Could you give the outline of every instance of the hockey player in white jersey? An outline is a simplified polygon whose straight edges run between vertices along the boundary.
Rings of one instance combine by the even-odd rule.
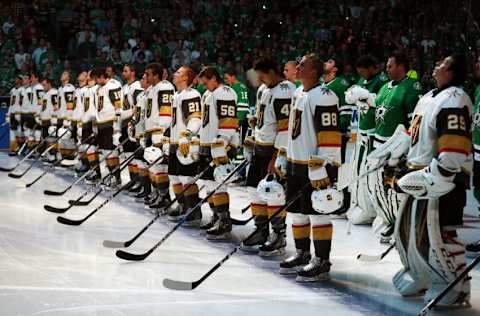
[[[133,118],[134,109],[138,101],[138,97],[143,90],[141,87],[140,81],[136,79],[136,71],[134,65],[126,64],[123,68],[122,74],[123,78],[126,82],[123,86],[122,90],[123,100],[121,115],[122,124],[121,129],[121,135],[120,142],[122,142],[129,137],[127,132]],[[123,145],[124,152],[134,152],[138,147],[138,143],[130,139]],[[137,175],[134,171],[136,168],[134,161],[130,162],[128,168],[131,181],[132,179],[132,184],[131,188],[137,179]]]
[[[63,135],[67,129],[71,130],[59,141],[59,150],[62,158],[73,159],[76,151],[76,141],[74,137],[76,133],[76,125],[72,123],[73,115],[75,107],[74,96],[75,89],[74,85],[70,83],[71,79],[71,73],[65,70],[62,74],[60,79],[61,83],[61,87],[58,88],[60,111],[60,117],[58,122],[59,128],[56,136]]]
[[[329,216],[342,208],[343,194],[335,189],[337,169],[340,164],[342,139],[339,125],[338,98],[329,88],[320,84],[319,79],[323,72],[323,63],[316,55],[305,55],[297,67],[298,71],[297,76],[302,83],[301,92],[297,92],[295,103],[292,107],[289,121],[286,172],[287,182],[286,200],[292,199],[307,183],[311,183],[309,187],[301,198],[295,201],[287,210],[290,214],[292,221],[292,228],[296,251],[295,255],[280,263],[280,274],[297,274],[297,281],[302,282],[322,281],[329,278],[330,264],[330,255],[333,231],[333,226]],[[311,239],[313,239],[314,255],[310,255]]]
[[[282,77],[280,68],[274,61],[266,59],[258,61],[254,68],[260,81],[266,86],[261,93],[261,97],[256,112],[255,141],[254,152],[247,176],[247,184],[251,199],[251,211],[255,218],[255,225],[263,227],[252,238],[241,245],[243,251],[259,252],[263,256],[270,256],[283,253],[286,246],[285,234],[286,230],[285,217],[287,212],[284,212],[272,220],[272,233],[269,232],[269,225],[264,225],[268,219],[286,201],[280,200],[268,200],[258,194],[257,187],[262,179],[268,174],[276,173],[274,166],[278,151],[284,157],[288,134],[288,121],[295,85]]]
[[[56,140],[57,122],[59,114],[59,106],[58,93],[57,89],[53,87],[53,81],[49,78],[45,78],[41,81],[43,88],[44,92],[42,96],[42,107],[39,116],[40,122],[41,120],[42,138],[46,141],[46,145],[48,146],[55,144],[48,153],[47,155],[47,159],[49,162],[53,162],[56,160],[56,156],[58,152],[58,144],[55,143]]]
[[[199,92],[191,87],[195,77],[194,71],[189,66],[182,66],[174,73],[173,82],[177,90],[173,97],[172,110],[172,122],[170,128],[169,164],[168,169],[170,179],[175,195],[179,194],[185,186],[191,184],[184,194],[179,200],[179,207],[168,212],[168,218],[173,221],[180,220],[189,209],[197,204],[199,200],[198,194],[199,190],[197,184],[192,184],[193,178],[197,173],[197,167],[198,153],[192,152],[195,146],[191,146],[191,141],[198,135],[201,125],[201,97]],[[186,221],[184,225],[191,226],[199,226],[202,216],[201,209],[197,208]]]
[[[235,157],[235,150],[239,143],[238,123],[237,112],[237,95],[233,89],[223,84],[219,72],[213,67],[205,67],[199,74],[199,78],[207,90],[202,99],[202,126],[200,130],[200,136],[199,165],[198,172],[203,171],[213,161],[216,167],[219,168],[216,173],[220,174],[223,169],[232,170],[224,167],[229,164],[231,158]],[[230,198],[226,187],[222,186],[208,200],[213,215],[210,221],[201,227],[206,230],[206,238],[212,240],[219,240],[228,238],[232,228],[229,208]],[[209,191],[213,190],[218,184],[213,180],[222,181],[214,178],[214,170],[210,169],[203,178]]]
[[[438,62],[433,72],[437,87],[421,98],[416,106],[409,133],[411,140],[407,155],[407,171],[400,171],[400,179],[390,183],[409,195],[407,206],[400,210],[395,228],[396,246],[404,267],[393,278],[394,287],[404,296],[424,294],[426,303],[434,298],[466,268],[464,244],[458,239],[455,226],[461,225],[463,220],[463,210],[466,204],[466,192],[472,165],[471,156],[472,146],[470,133],[472,104],[468,95],[461,87],[465,81],[467,73],[467,65],[465,56],[454,54]],[[440,300],[439,304],[446,305],[468,302],[470,295],[470,278],[466,277],[461,281]]]
[[[29,147],[33,148],[40,143],[41,135],[41,121],[39,115],[42,108],[42,98],[44,91],[43,87],[39,81],[39,75],[33,71],[30,75],[31,86],[32,92],[32,99],[30,105],[30,111],[33,115],[34,119],[34,125],[27,129]],[[40,153],[45,146],[41,146],[39,151]]]
[[[6,120],[10,126],[10,150],[9,155],[13,156],[17,155],[18,146],[16,136],[17,138],[17,129],[19,128],[20,122],[16,120],[16,116],[19,112],[20,89],[22,84],[22,77],[19,75],[15,77],[15,86],[11,89],[10,94],[10,100],[9,105],[8,112],[6,116]]]
[[[95,79],[99,86],[97,91],[96,104],[96,123],[94,129],[96,129],[96,143],[98,149],[94,146],[90,146],[89,151],[89,161],[91,166],[98,166],[98,155],[92,154],[98,151],[106,152],[114,149],[120,142],[121,132],[120,128],[121,124],[122,92],[121,84],[115,79],[109,78],[105,68],[101,67],[93,70],[91,74]],[[119,163],[119,153],[115,151],[106,158],[107,167],[111,172]],[[110,179],[110,183],[108,183],[107,188],[112,189],[116,188],[121,183],[120,170],[117,170]],[[89,179],[90,183],[100,180],[100,174],[97,173]],[[91,156],[96,160],[90,160]]]
[[[142,90],[137,97],[137,101],[133,109],[133,113],[132,120],[129,124],[128,129],[128,133],[130,140],[135,142],[139,146],[145,149],[145,139],[144,135],[145,127],[145,113],[146,96],[150,86],[147,82],[146,76],[144,73],[140,81],[140,86]],[[143,157],[144,153],[142,150],[131,163],[129,166],[135,181],[132,187],[127,190],[129,194],[134,197],[138,196],[138,198],[143,200],[148,192],[145,192],[145,188],[149,188],[149,174]]]
[[[19,122],[17,129],[16,135],[17,145],[20,149],[25,148],[24,143],[26,146],[26,140],[24,132],[24,128],[26,117],[27,117],[25,113],[28,108],[28,99],[27,90],[30,85],[30,77],[27,75],[21,75],[22,83],[18,90],[18,98],[17,105],[18,103],[17,112],[15,118],[17,122]],[[18,153],[22,155],[25,151],[21,150],[23,151]]]
[[[74,109],[72,115],[71,123],[72,135],[72,140],[78,144],[78,149],[79,161],[75,169],[76,174],[79,175],[87,171],[89,167],[86,149],[88,145],[82,143],[82,121],[85,115],[85,111],[84,100],[86,96],[87,92],[89,88],[88,83],[88,72],[84,71],[77,76],[78,87],[75,89],[73,103],[74,101]],[[87,137],[91,135],[86,135]]]
[[[164,68],[158,63],[151,63],[145,69],[146,82],[151,86],[146,94],[144,114],[144,124],[145,146],[147,151],[151,147],[162,149],[164,141],[170,134],[170,128],[172,121],[172,105],[175,89],[173,85],[163,77],[164,73]],[[146,204],[154,211],[164,211],[164,207],[170,202],[169,188],[168,165],[165,158],[152,165],[149,169],[149,177],[144,185],[152,186],[153,190],[148,187],[147,189],[152,192],[144,198]]]
[[[93,75],[91,70],[87,74],[87,87],[83,96],[83,107],[82,116],[77,125],[77,134],[78,138],[81,143],[79,147],[79,154],[82,165],[82,167],[78,172],[89,170],[91,166],[89,161],[98,162],[98,153],[94,150],[96,142],[95,138],[87,139],[94,133],[93,129],[96,119],[96,113],[97,91],[99,86],[96,83],[95,77]],[[100,170],[98,167],[95,171],[95,177],[100,178]],[[91,148],[93,150],[87,150]]]

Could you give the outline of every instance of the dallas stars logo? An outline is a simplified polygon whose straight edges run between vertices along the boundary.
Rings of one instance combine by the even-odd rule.
[[[287,83],[280,83],[279,86],[281,90],[288,90],[289,88],[289,87]]]
[[[383,102],[379,107],[376,108],[375,114],[375,118],[377,122],[381,122],[383,123],[385,119],[385,117],[388,111],[388,109]]]

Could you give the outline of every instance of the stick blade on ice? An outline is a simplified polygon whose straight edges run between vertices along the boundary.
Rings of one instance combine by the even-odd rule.
[[[121,242],[108,240],[104,240],[103,242],[103,246],[107,248],[122,248],[126,247],[126,243],[125,242]]]
[[[130,261],[141,261],[145,259],[149,254],[148,252],[144,254],[135,254],[127,252],[122,250],[118,250],[117,252],[116,250],[116,256],[119,258]]]
[[[71,206],[64,208],[59,208],[48,205],[44,205],[44,209],[47,211],[55,213],[63,213],[67,211]]]
[[[357,256],[357,260],[365,262],[371,262],[380,261],[382,257],[381,255],[372,255],[360,254]]]
[[[194,283],[190,282],[185,282],[173,280],[166,278],[168,279],[164,279],[163,282],[164,287],[169,288],[167,289],[186,291],[195,289],[194,288]]]
[[[57,222],[61,223],[62,224],[73,226],[78,226],[83,223],[84,220],[73,220],[60,216],[58,217],[57,218]]]
[[[24,174],[19,174],[9,173],[8,175],[9,177],[17,179],[22,177],[23,175]]]
[[[66,192],[62,191],[58,192],[59,191],[44,190],[44,194],[47,195],[58,196],[63,194]]]
[[[16,168],[8,168],[0,167],[0,171],[3,172],[10,172],[14,170]]]

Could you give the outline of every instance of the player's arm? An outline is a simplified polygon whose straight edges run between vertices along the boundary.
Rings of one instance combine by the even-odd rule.
[[[188,132],[194,135],[198,134],[201,126],[201,99],[199,95],[198,97],[194,97],[189,99],[182,102],[182,112]]]
[[[158,90],[157,101],[159,120],[158,119],[159,127],[164,131],[170,126],[172,118],[172,107],[174,91],[172,90]]]

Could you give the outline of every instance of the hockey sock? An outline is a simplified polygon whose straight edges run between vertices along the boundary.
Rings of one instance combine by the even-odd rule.
[[[321,218],[316,219],[321,216],[316,215],[312,215],[312,233],[313,241],[315,252],[315,256],[324,260],[329,260],[330,253],[331,249],[332,238],[333,232],[333,226],[329,219]]]
[[[256,217],[254,218],[255,222],[255,225],[258,226],[262,225],[266,222],[268,221],[268,213],[267,206],[266,204],[256,203],[251,203],[251,207],[252,215]],[[268,226],[266,229],[268,230]]]
[[[214,202],[215,209],[219,214],[220,217],[220,213],[228,213],[229,211],[229,196],[228,192],[219,192],[213,195],[213,204]]]
[[[277,232],[281,231],[285,232],[286,224],[286,215],[287,213],[285,209],[278,214],[271,220],[272,229]],[[267,209],[268,217],[268,218],[272,218],[273,214],[275,214],[279,209],[283,207],[283,203],[282,205],[268,205]]]
[[[189,212],[194,207],[198,204],[199,200],[199,190],[197,185],[195,184],[189,186],[184,195],[184,201],[185,211]],[[191,218],[199,217],[198,215],[199,213],[201,217],[201,207],[199,207],[195,209],[195,211],[191,214]],[[189,184],[185,185],[186,186]]]
[[[296,249],[301,250],[305,252],[310,252],[310,234],[311,226],[309,216],[304,214],[292,213],[292,231]]]
[[[107,167],[110,172],[112,172],[119,164],[119,158],[117,157],[108,157],[106,160]],[[120,181],[120,168],[113,173],[113,174],[118,182]]]
[[[98,152],[94,151],[87,153],[87,155],[89,163],[91,169],[95,168],[95,170],[97,177],[101,177],[101,172],[99,164],[99,157]]]
[[[183,195],[179,197],[180,194],[183,190],[183,185],[180,183],[176,183],[172,185],[173,189],[173,191],[176,197],[178,197],[178,203],[183,206],[184,204],[184,196],[186,195]]]
[[[138,168],[136,163],[135,162],[131,162],[130,164],[129,162],[128,168],[130,179],[130,180],[134,181],[138,181]]]

